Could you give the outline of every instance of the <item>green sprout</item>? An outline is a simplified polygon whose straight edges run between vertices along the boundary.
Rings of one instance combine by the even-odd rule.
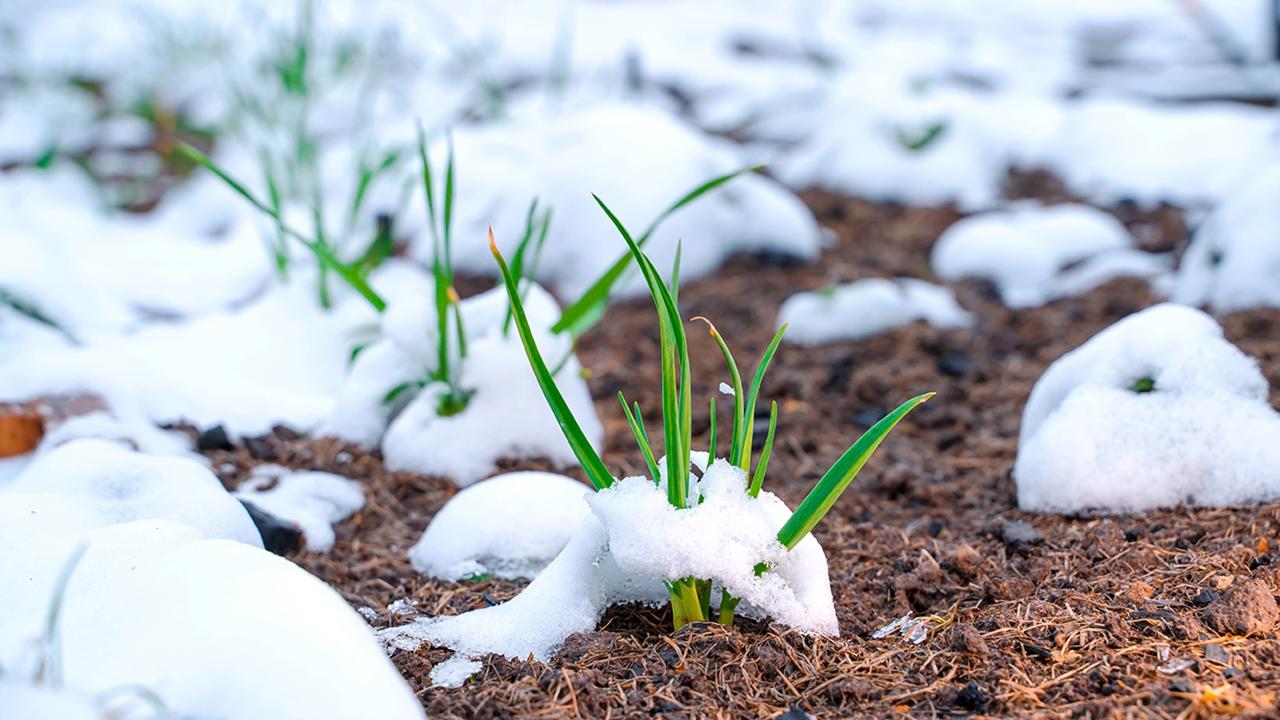
[[[896,131],[896,136],[899,143],[903,148],[911,152],[921,152],[945,135],[948,125],[946,120],[935,120],[917,131],[912,131],[899,127]]]
[[[678,310],[678,259],[669,286],[615,214],[597,196],[596,200],[628,246],[629,258],[641,270],[658,314],[662,363],[662,433],[666,458],[667,499],[674,508],[686,508],[700,500],[690,496],[692,379],[684,323]],[[776,535],[779,542],[790,551],[813,530],[851,483],[890,431],[911,411],[934,395],[928,392],[908,400],[864,433],[824,474]],[[498,249],[490,229],[489,247],[501,272],[517,329],[538,383],[569,444],[590,482],[599,491],[614,483],[613,476],[587,440],[558,387],[537,346],[526,315],[515,276]],[[785,327],[778,332],[760,357],[747,393],[729,347],[710,322],[703,319],[724,356],[732,384],[734,398],[728,460],[742,469],[749,481],[748,494],[755,499],[762,488],[772,450],[777,419],[777,403],[771,403],[770,426],[753,473],[751,465],[754,410],[768,366],[777,350]],[[711,578],[680,578],[666,581],[674,628],[711,619]],[[658,483],[662,473],[638,405],[629,407],[624,396],[618,394],[632,434],[643,455],[648,473]],[[718,621],[722,624],[732,624],[738,599],[723,590]],[[711,402],[711,462],[715,462],[716,433],[714,396]],[[763,563],[754,569],[759,576],[772,570]]]

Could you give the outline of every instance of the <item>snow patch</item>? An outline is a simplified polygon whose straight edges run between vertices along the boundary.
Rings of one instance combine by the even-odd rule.
[[[307,550],[311,552],[326,552],[332,548],[335,538],[332,525],[348,517],[365,506],[365,496],[359,483],[335,474],[316,471],[293,471],[283,467],[269,464],[256,467],[249,476],[236,490],[235,495],[280,519],[297,525],[305,537]]]
[[[1209,306],[1221,313],[1257,307],[1280,307],[1280,242],[1276,233],[1280,223],[1280,164],[1270,164],[1222,200],[1195,233],[1181,261],[1172,298],[1184,304]]]
[[[1280,418],[1268,403],[1268,385],[1256,362],[1223,338],[1222,330],[1210,316],[1188,307],[1164,303],[1125,318],[1056,361],[1036,383],[1024,410],[1014,473],[1020,508],[1030,511],[1055,512],[1132,512],[1177,505],[1210,506],[1246,505],[1280,498],[1280,452],[1274,440],[1280,436]]]
[[[1132,238],[1123,225],[1105,212],[1086,206],[1070,204],[1046,206],[1031,203],[964,218],[945,230],[931,251],[931,266],[939,277],[951,281],[972,277],[994,281],[1006,305],[1016,308],[1036,307],[1061,297],[1086,291],[1119,276],[1155,277],[1168,270],[1168,258],[1135,251]]]
[[[921,319],[939,328],[969,327],[974,323],[973,316],[961,308],[950,289],[912,278],[885,279],[873,278],[845,284],[826,290],[796,293],[783,302],[778,315],[778,325],[789,324],[785,341],[806,345],[866,338]]]
[[[432,519],[422,537],[409,553],[414,568],[424,574],[446,580],[459,580],[478,575],[491,574],[504,578],[533,578],[564,549],[576,528],[590,512],[583,496],[592,490],[576,480],[551,473],[529,471],[503,474],[467,487],[449,500]]]

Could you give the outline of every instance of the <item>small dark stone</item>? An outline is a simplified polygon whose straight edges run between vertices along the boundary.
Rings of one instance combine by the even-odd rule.
[[[487,606],[491,607],[495,606],[500,603],[495,599],[486,591],[481,594],[482,599],[486,604]]]
[[[272,427],[272,434],[281,439],[287,441],[299,440],[302,436],[297,431],[283,424],[277,424]]]
[[[1022,651],[1029,656],[1044,660],[1048,660],[1052,659],[1052,651],[1045,648],[1028,643],[1024,641],[1021,644]]]
[[[990,696],[975,682],[971,681],[966,684],[957,697],[957,704],[969,710],[976,712],[984,712],[990,701]]]
[[[658,650],[658,657],[663,661],[666,666],[671,667],[675,667],[680,661],[679,655],[676,651],[669,647],[664,647]]]
[[[1215,590],[1208,588],[1204,588],[1190,600],[1191,604],[1199,607],[1203,607],[1207,606],[1218,599],[1219,595]]]
[[[240,500],[261,535],[265,549],[275,554],[283,556],[298,552],[303,548],[303,536],[299,528],[293,524],[285,521],[259,508],[252,503]]]
[[[1143,536],[1142,529],[1137,528],[1126,529],[1124,533],[1125,540],[1129,542],[1134,542]]]
[[[1004,542],[1011,545],[1036,543],[1042,540],[1043,536],[1027,522],[1022,520],[1009,520],[1004,522],[1001,528],[1001,536]]]
[[[1243,670],[1239,668],[1232,667],[1228,667],[1223,670],[1223,678],[1229,679],[1243,674]]]
[[[778,720],[813,720],[813,717],[801,708],[793,704],[787,712],[779,716],[778,715]]]
[[[1251,560],[1249,566],[1249,570],[1255,570],[1260,567],[1269,566],[1271,563],[1271,557],[1268,555],[1260,555]]]
[[[945,355],[938,359],[937,364],[938,371],[947,376],[955,378],[961,378],[968,374],[977,364],[970,355],[962,353],[954,353]]]
[[[793,254],[774,251],[758,251],[750,254],[750,258],[756,263],[764,267],[777,268],[792,268],[805,264],[805,259]]]
[[[930,537],[937,538],[941,532],[943,528],[942,522],[936,519],[931,519],[926,527],[926,531]]]
[[[196,449],[201,452],[206,452],[218,450],[231,450],[233,447],[225,427],[219,424],[200,432],[196,440]]]

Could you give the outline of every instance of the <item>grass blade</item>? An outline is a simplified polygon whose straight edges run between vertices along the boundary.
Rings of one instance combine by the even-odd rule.
[[[739,456],[742,442],[741,434],[745,427],[742,421],[744,396],[740,373],[735,361],[725,341],[711,321],[704,317],[698,316],[691,319],[697,321],[701,321],[705,323],[711,336],[716,342],[725,360],[730,377],[734,394],[734,403],[731,428],[731,441],[730,452],[727,459],[732,463],[736,463]],[[749,472],[749,467],[742,466],[743,472]]]
[[[332,271],[340,277],[379,312],[385,311],[386,306],[385,300],[351,267],[342,262],[329,247],[312,239],[284,224],[281,214],[257,198],[242,184],[228,174],[218,166],[206,155],[189,144],[179,142],[175,148],[190,160],[211,172],[257,209],[277,222],[277,228],[302,243],[314,254],[321,265]]]
[[[602,489],[611,485],[614,479],[586,437],[563,396],[560,392],[538,349],[515,282],[510,270],[498,249],[490,228],[489,235],[490,250],[499,266],[513,311],[516,327],[538,383],[566,439],[588,478],[596,489]]]
[[[599,197],[592,195],[626,242],[648,285],[659,316],[662,348],[663,416],[664,436],[668,467],[668,498],[673,507],[684,508],[687,502],[687,488],[690,463],[691,415],[691,372],[684,327],[673,299],[656,269],[617,217]]]
[[[660,476],[659,469],[650,445],[640,412],[639,404],[635,406],[634,414],[625,399],[623,392],[619,391],[618,398],[638,446],[641,450],[650,473],[655,483],[660,483]]]
[[[768,429],[759,460],[748,491],[750,496],[754,498],[758,496],[764,481],[771,455],[776,429],[778,408],[776,402],[772,402],[771,405]]]
[[[717,443],[717,423],[716,400],[714,395],[710,398],[709,407],[709,431],[708,458],[707,467],[709,468],[714,462],[716,457]]]
[[[743,418],[744,429],[738,465],[749,472],[750,462],[752,451],[754,422],[754,413],[759,391],[770,363],[779,346],[783,336],[788,327],[785,323],[778,330],[758,362],[751,386],[745,404]]]
[[[625,253],[573,303],[565,309],[559,321],[552,327],[552,331],[558,333],[566,332],[575,337],[580,336],[596,324],[603,315],[612,288],[632,263],[630,254]],[[687,192],[655,218],[636,242],[641,248],[662,223],[671,216],[700,197],[742,175],[760,170],[764,166],[753,166],[739,169],[711,179]]]
[[[931,398],[936,393],[927,393],[910,399],[879,421],[859,438],[828,470],[793,513],[778,534],[778,539],[787,549],[792,549],[817,525],[848,486],[891,430],[911,411]]]

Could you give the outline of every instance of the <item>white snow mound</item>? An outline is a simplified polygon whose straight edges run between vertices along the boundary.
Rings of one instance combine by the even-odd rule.
[[[364,493],[359,483],[335,474],[316,471],[293,471],[277,465],[268,464],[255,467],[249,477],[236,489],[235,495],[276,517],[294,524],[300,528],[305,538],[308,552],[328,552],[336,539],[332,525],[348,517],[365,506]]]
[[[1179,267],[1173,299],[1184,304],[1209,306],[1220,313],[1257,307],[1280,307],[1280,240],[1275,232],[1280,225],[1280,164],[1274,164],[1254,175],[1234,193],[1226,195],[1195,233]]]
[[[1267,402],[1268,386],[1255,361],[1224,339],[1221,329],[1209,315],[1185,306],[1161,304],[1125,318],[1052,364],[1034,387],[1024,410],[1014,473],[1020,507],[1031,512],[1130,512],[1177,505],[1210,506],[1244,505],[1280,498],[1280,418]]]
[[[1168,270],[1168,259],[1134,249],[1132,236],[1116,219],[1104,212],[1087,206],[1067,204],[1044,207],[1037,204],[1017,204],[1009,209],[972,216],[958,221],[941,235],[931,251],[931,267],[940,278],[951,281],[967,278],[985,279],[994,282],[1006,304],[1014,308],[1037,307],[1058,298],[1084,292],[1119,276],[1154,277]]]
[[[807,633],[836,636],[838,632],[824,552],[811,535],[788,553],[775,536],[791,511],[768,491],[755,500],[746,495],[745,474],[721,459],[696,483],[704,502],[690,509],[676,510],[667,504],[665,489],[642,477],[627,478],[587,498],[593,514],[585,519],[561,554],[518,596],[504,604],[450,617],[423,618],[413,623],[379,633],[392,648],[412,649],[424,642],[450,647],[464,658],[496,653],[512,658],[549,659],[570,634],[592,630],[610,604],[629,602],[664,603],[667,595],[661,580],[696,576],[716,579],[712,597],[718,602],[720,586],[744,599],[738,613],[753,617],[768,617]],[[774,563],[774,569],[758,577],[753,573],[756,563]]]
[[[789,329],[784,338],[788,342],[806,345],[869,337],[923,319],[937,328],[968,327],[974,323],[973,316],[961,308],[950,289],[912,278],[885,279],[871,278],[841,285],[826,291],[802,292],[788,297],[779,310],[778,325],[789,324]]]
[[[422,573],[445,580],[458,580],[477,575],[490,574],[505,578],[533,578],[562,551],[589,510],[584,498],[590,488],[571,478],[547,472],[526,471],[503,474],[472,485],[451,498],[432,519],[422,537],[409,553],[414,568]]]

